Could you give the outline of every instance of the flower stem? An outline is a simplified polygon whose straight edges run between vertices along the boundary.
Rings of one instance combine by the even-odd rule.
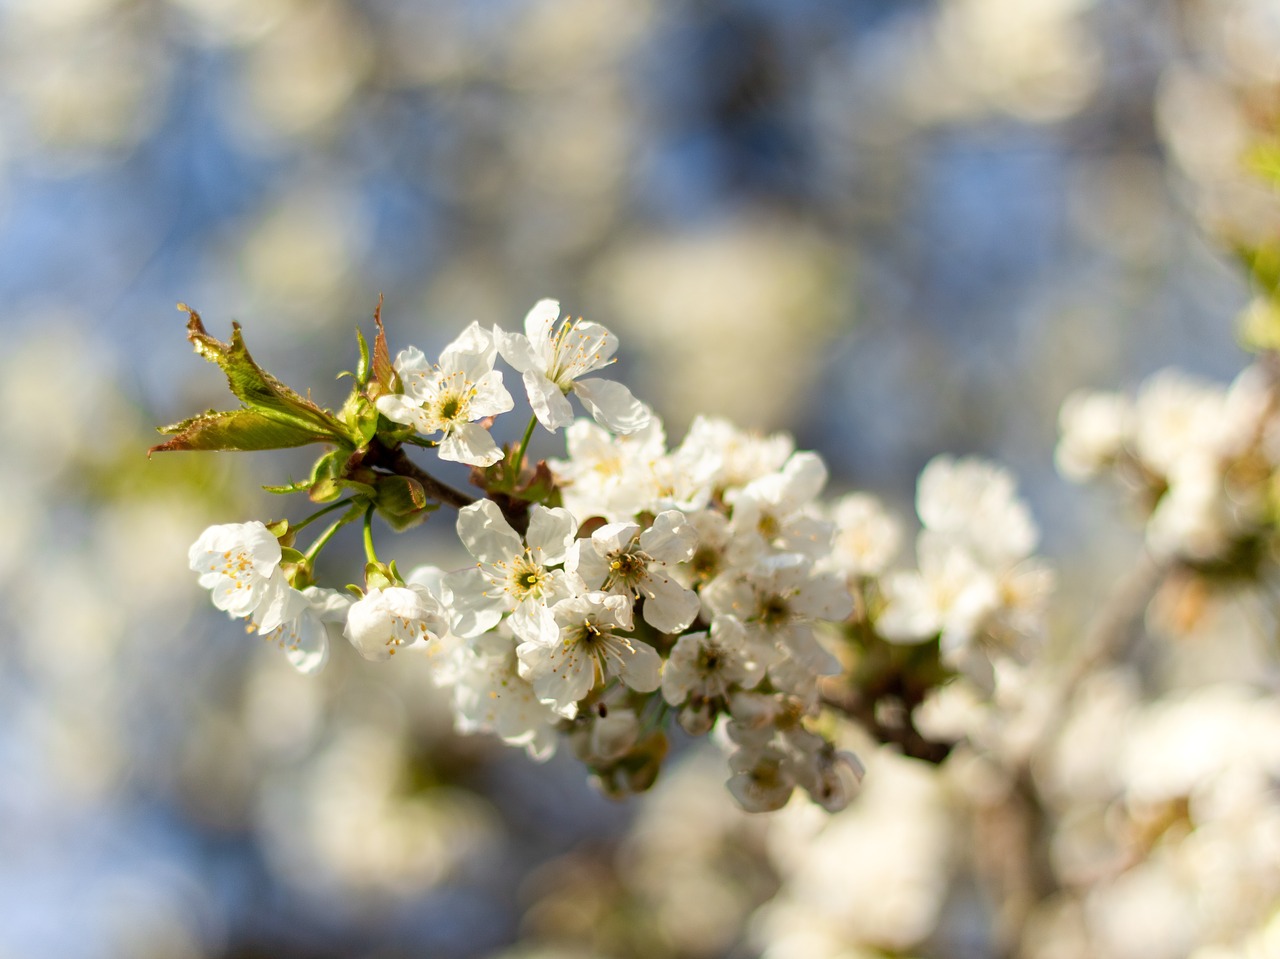
[[[313,562],[335,533],[352,518],[344,516],[335,521],[321,534],[304,555],[309,564]]]
[[[525,432],[514,461],[514,468],[513,485],[517,482],[523,467],[526,452],[537,422],[536,415],[532,415]]]
[[[291,530],[295,532],[304,528],[316,520],[341,507],[349,506],[352,501],[351,499],[345,499],[329,504],[298,523],[290,525]]]
[[[371,503],[364,513],[363,524],[363,541],[367,562],[377,564],[378,560],[373,542],[372,531],[372,520],[375,508]]]

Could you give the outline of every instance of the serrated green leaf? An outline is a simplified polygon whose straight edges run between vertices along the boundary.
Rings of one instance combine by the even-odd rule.
[[[272,417],[254,410],[243,409],[223,412],[211,411],[170,426],[160,428],[160,432],[174,437],[164,443],[151,447],[147,453],[177,451],[253,451],[295,447],[330,440],[330,436],[308,429],[305,425]]]
[[[258,366],[247,350],[239,324],[233,324],[231,343],[223,343],[207,333],[198,312],[180,303],[179,308],[189,313],[188,336],[198,354],[220,366],[226,376],[232,393],[250,410],[308,428],[315,434],[322,436],[324,441],[343,442],[349,441],[342,426],[332,415],[279,381]]]

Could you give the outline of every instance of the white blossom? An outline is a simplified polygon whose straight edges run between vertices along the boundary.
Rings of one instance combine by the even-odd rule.
[[[1132,426],[1133,411],[1131,401],[1120,393],[1077,391],[1064,400],[1059,413],[1060,439],[1054,454],[1059,471],[1068,478],[1077,481],[1085,480],[1095,475],[1120,455],[1128,441]]]
[[[490,732],[509,745],[523,747],[532,759],[543,761],[554,753],[557,742],[555,726],[561,717],[540,700],[533,686],[521,676],[515,646],[508,635],[492,632],[477,638],[463,658],[453,690],[456,729],[461,733]]]
[[[655,417],[642,429],[626,436],[614,436],[588,420],[577,420],[566,431],[567,459],[551,459],[549,465],[561,489],[564,506],[581,519],[599,516],[611,522],[627,522],[643,511],[653,511],[663,491],[654,465],[665,456],[665,436],[661,421]]]
[[[554,641],[557,629],[549,607],[575,592],[564,571],[547,568],[562,563],[576,533],[578,523],[566,509],[532,506],[529,527],[524,540],[510,527],[496,503],[484,498],[459,511],[457,528],[460,539],[477,561],[476,567],[451,574],[446,580],[453,593],[453,628],[463,637],[473,637],[492,628],[505,613],[511,613],[511,626],[516,635],[525,641]]]
[[[352,601],[350,597],[335,590],[311,586],[299,592],[305,601],[294,616],[281,622],[273,628],[265,630],[255,623],[258,633],[267,642],[277,644],[291,664],[301,673],[310,675],[318,672],[326,665],[329,655],[328,624],[344,622]]]
[[[797,452],[792,455],[780,470],[757,478],[741,489],[728,493],[726,499],[732,507],[731,529],[734,535],[733,552],[737,562],[747,563],[769,549],[817,558],[828,550],[834,527],[810,508],[827,481],[827,470],[820,457],[811,452]]]
[[[429,641],[448,631],[448,620],[438,601],[425,585],[411,584],[406,586],[376,587],[369,589],[365,596],[351,605],[348,611],[345,635],[364,658],[377,661],[389,658],[397,649]]]
[[[628,597],[595,592],[561,601],[552,609],[560,632],[554,643],[524,642],[517,647],[520,675],[531,683],[539,698],[570,719],[577,713],[577,704],[597,685],[614,676],[639,693],[658,689],[661,660],[655,649],[642,641],[625,635],[634,626]]]
[[[720,463],[714,479],[716,489],[720,492],[745,486],[754,480],[779,470],[794,451],[794,442],[788,434],[778,433],[765,436],[741,430],[727,420],[699,415],[695,417],[680,448],[696,452],[711,451]]]
[[[566,561],[566,568],[580,576],[587,587],[626,597],[630,600],[643,598],[642,616],[648,624],[666,633],[681,632],[693,622],[701,608],[698,596],[671,577],[675,565],[692,558],[696,547],[696,534],[682,513],[671,509],[658,514],[651,527],[642,531],[635,523],[610,523],[595,531],[590,539],[576,541]]]
[[[211,591],[214,606],[236,618],[247,617],[256,613],[257,628],[262,632],[271,632],[287,620],[293,619],[306,605],[306,600],[288,584],[280,567],[282,552],[279,542],[260,521],[246,523],[215,525],[207,528],[189,549],[189,567],[199,574],[198,583]]]
[[[900,549],[902,536],[902,524],[887,511],[879,500],[869,494],[855,493],[843,497],[835,503],[831,511],[835,526],[835,534],[831,544],[829,564],[835,568],[855,577],[874,577],[883,574]]]
[[[829,675],[839,671],[839,665],[814,636],[814,624],[818,621],[840,622],[853,612],[852,597],[842,577],[816,570],[808,558],[798,554],[777,554],[765,557],[748,569],[724,574],[702,590],[703,603],[717,616],[732,616],[746,626],[749,645],[761,655],[772,670],[784,657],[796,660],[812,675]]]
[[[890,642],[905,643],[923,642],[941,633],[944,649],[956,649],[971,641],[984,620],[999,604],[997,581],[990,571],[976,561],[966,549],[927,529],[917,539],[918,571],[889,573],[880,583],[887,603],[876,620],[877,632]]]
[[[537,302],[524,319],[524,335],[494,329],[497,346],[505,361],[522,374],[530,404],[539,422],[550,431],[561,429],[574,421],[567,395],[573,393],[598,423],[615,433],[630,433],[645,428],[651,416],[649,409],[635,398],[625,386],[612,380],[585,376],[611,364],[618,345],[618,339],[600,324],[566,318],[556,327],[560,309],[558,300],[544,299]]]
[[[493,369],[497,351],[490,335],[474,322],[441,353],[439,364],[431,365],[422,352],[413,346],[397,354],[394,366],[402,384],[403,393],[380,396],[376,402],[379,412],[394,422],[410,425],[425,436],[444,433],[437,452],[441,459],[477,466],[489,466],[501,459],[502,453],[486,429],[476,421],[512,410],[515,402],[503,385],[501,374]]]
[[[682,635],[673,648],[663,669],[661,687],[664,698],[670,705],[677,706],[689,701],[726,700],[731,688],[750,689],[757,685],[765,673],[765,664],[758,659],[748,645],[745,627],[732,617],[722,616],[714,620],[709,631],[701,631]]]
[[[1036,546],[1039,532],[1024,502],[1017,497],[1014,479],[1007,469],[973,456],[957,460],[948,456],[937,456],[926,465],[918,480],[916,503],[918,515],[926,529],[960,543],[977,559],[997,567],[1013,563],[1029,556]]]
[[[730,792],[743,808],[751,812],[776,811],[786,804],[794,791],[797,781],[794,763],[790,756],[773,746],[760,749],[742,747],[729,758],[729,767],[733,774],[726,784]]]

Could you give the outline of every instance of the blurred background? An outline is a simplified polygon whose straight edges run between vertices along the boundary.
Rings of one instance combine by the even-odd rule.
[[[848,884],[880,899],[885,886],[797,853],[823,829],[806,810],[775,819],[740,816],[722,788],[723,762],[686,749],[652,794],[620,805],[597,796],[568,757],[540,767],[492,740],[458,738],[415,662],[375,666],[340,648],[323,676],[308,680],[212,610],[186,566],[186,548],[206,525],[306,509],[259,491],[301,473],[307,460],[285,454],[144,456],[158,426],[228,402],[219,372],[192,354],[175,302],[191,303],[220,338],[239,319],[256,358],[280,378],[332,405],[381,292],[393,352],[411,343],[433,354],[472,320],[511,327],[544,295],[620,334],[621,377],[661,413],[674,442],[697,412],[727,415],[743,427],[791,430],[832,465],[832,492],[866,488],[909,511],[916,472],[936,452],[993,455],[1018,473],[1069,597],[1094,597],[1138,548],[1113,503],[1059,481],[1051,466],[1058,404],[1075,387],[1129,387],[1168,363],[1223,381],[1244,365],[1233,322],[1250,293],[1226,246],[1276,229],[1274,201],[1241,170],[1240,155],[1274,114],[1280,74],[1280,7],[1265,0],[6,0],[0,3],[0,425],[9,454],[0,474],[4,641],[0,648],[0,957],[651,957],[991,955],[991,904],[956,871],[943,785],[909,765],[872,767],[910,858],[899,896],[832,948],[793,943],[796,902]],[[401,564],[461,565],[457,547],[427,527],[395,545]],[[845,830],[860,856],[885,858],[871,798]],[[328,576],[353,578],[335,555]],[[559,452],[544,432],[533,451]]]

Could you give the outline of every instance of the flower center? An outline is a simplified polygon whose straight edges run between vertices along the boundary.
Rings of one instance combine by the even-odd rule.
[[[698,547],[689,563],[694,573],[702,580],[711,580],[720,569],[721,559],[719,552],[711,546],[703,545]]]
[[[452,420],[459,414],[462,404],[460,397],[456,395],[446,395],[441,402],[439,410],[441,418],[445,420]]]
[[[614,554],[609,564],[610,568],[609,585],[621,584],[631,587],[647,577],[650,557],[634,547]]]
[[[767,541],[771,541],[777,538],[781,532],[781,525],[776,517],[772,513],[764,512],[760,515],[757,525],[758,532]]]
[[[546,571],[540,566],[526,559],[517,561],[513,566],[510,578],[512,592],[519,598],[523,599],[528,596],[541,596],[542,588],[546,578]]]
[[[762,597],[756,619],[766,626],[778,626],[790,621],[791,613],[786,597],[774,594]]]

